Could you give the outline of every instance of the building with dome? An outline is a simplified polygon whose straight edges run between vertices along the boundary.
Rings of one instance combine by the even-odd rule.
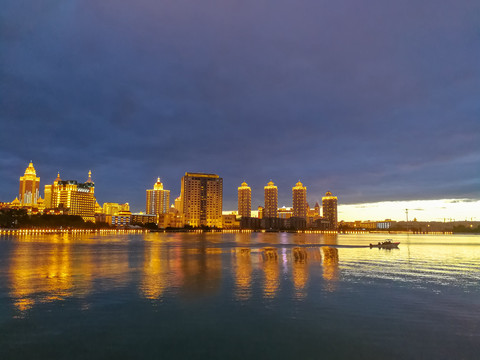
[[[20,177],[19,194],[18,199],[21,207],[36,207],[39,197],[40,177],[36,177],[36,171],[31,160],[25,171],[24,176]]]
[[[263,218],[278,218],[278,188],[274,184],[272,180],[264,187],[265,205],[263,212]]]
[[[333,196],[331,192],[327,191],[324,197],[322,197],[323,218],[328,221],[329,230],[333,230],[337,229],[337,205],[338,201],[336,196]]]
[[[251,217],[251,189],[245,181],[244,181],[238,189],[238,215],[242,216],[243,217]]]
[[[307,199],[307,189],[299,180],[292,189],[292,197],[293,213],[293,217],[296,217],[306,219],[307,215],[308,208]]]
[[[160,180],[160,178],[157,178],[157,182],[154,184],[153,189],[146,189],[146,214],[163,214],[168,213],[170,206],[170,190],[164,189],[163,184]]]

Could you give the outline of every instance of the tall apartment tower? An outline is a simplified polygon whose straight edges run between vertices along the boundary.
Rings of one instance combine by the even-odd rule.
[[[322,199],[323,215],[323,216],[329,223],[329,228],[332,229],[337,229],[337,205],[338,201],[336,196],[333,196],[331,192],[329,190]]]
[[[185,218],[185,223],[195,227],[202,226],[217,227],[222,228],[222,212],[223,190],[223,179],[215,174],[193,173],[186,172],[182,178],[181,187],[181,198],[183,205],[183,211]]]
[[[74,180],[64,180],[66,181],[59,180],[59,175],[56,179],[52,188],[52,207],[56,208],[61,207],[68,209],[68,215],[79,215],[86,221],[90,221],[95,222],[95,210],[96,200],[94,194],[94,184],[91,178],[91,172],[90,170],[88,180],[84,183],[79,183]]]
[[[251,217],[251,189],[246,182],[243,182],[239,188],[238,186],[238,214],[243,217]]]
[[[299,180],[292,189],[292,195],[293,213],[293,217],[306,218],[307,216],[308,205],[307,204],[307,189]]]
[[[161,214],[168,213],[170,205],[170,191],[163,188],[163,184],[160,180],[159,177],[154,185],[153,189],[146,189],[146,214]]]
[[[20,177],[19,192],[19,201],[22,206],[35,206],[39,198],[39,194],[40,178],[36,176],[36,171],[31,161],[25,171],[24,176]]]
[[[271,180],[264,188],[265,196],[265,205],[263,215],[264,218],[278,218],[278,189]]]

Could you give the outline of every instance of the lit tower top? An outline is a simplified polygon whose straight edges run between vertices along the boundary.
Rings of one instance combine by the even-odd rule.
[[[92,174],[90,169],[88,173],[88,178],[86,182],[86,183],[90,183],[93,184],[93,182],[91,176]]]
[[[57,177],[54,181],[55,184],[59,182],[60,181],[62,181],[60,177],[59,171],[57,174]]]
[[[244,181],[238,189],[238,214],[243,217],[251,217],[251,189],[245,181]]]
[[[163,190],[163,184],[160,180],[160,176],[159,178],[158,176],[157,181],[154,185],[154,190]]]
[[[24,176],[20,177],[19,196],[19,200],[22,206],[32,206],[36,205],[39,197],[39,192],[40,178],[36,176],[36,171],[31,160],[28,166],[25,171]]]

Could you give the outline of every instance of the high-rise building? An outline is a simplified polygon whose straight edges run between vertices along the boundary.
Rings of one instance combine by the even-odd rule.
[[[36,176],[36,171],[34,167],[31,161],[25,171],[24,176],[20,177],[19,194],[19,199],[21,206],[30,206],[32,207],[37,205],[37,201],[39,198],[39,194],[40,178]]]
[[[195,173],[190,173],[186,172],[182,178],[181,187],[181,197],[183,204],[182,206],[186,224],[196,227],[201,226],[217,227],[222,228],[222,212],[223,190],[223,179],[217,175],[213,174]]]
[[[246,182],[243,182],[239,188],[238,186],[238,214],[243,217],[251,217],[251,189]]]
[[[88,180],[84,183],[79,183],[74,180],[68,180],[64,181],[56,179],[52,187],[52,207],[59,208],[68,209],[68,215],[79,215],[86,221],[90,221],[95,222],[95,208],[96,200],[94,194],[94,184],[91,178],[91,172],[90,170]]]
[[[146,214],[161,214],[168,213],[170,205],[170,190],[165,190],[163,187],[163,183],[160,181],[159,177],[154,185],[153,189],[146,190]]]
[[[278,190],[277,188],[271,180],[264,188],[265,198],[265,204],[263,216],[265,218],[277,218],[278,200]]]
[[[329,190],[322,199],[323,215],[324,218],[328,221],[329,225],[329,229],[337,229],[337,205],[338,201],[336,196],[333,196],[331,192]]]
[[[307,216],[307,211],[308,207],[307,202],[307,189],[299,180],[292,189],[292,195],[293,213],[293,217],[306,218]]]
[[[46,209],[49,209],[55,207],[55,201],[54,196],[55,192],[54,190],[58,184],[59,181],[61,181],[60,175],[58,171],[57,177],[54,181],[53,184],[49,184],[45,185],[44,192],[44,204]]]

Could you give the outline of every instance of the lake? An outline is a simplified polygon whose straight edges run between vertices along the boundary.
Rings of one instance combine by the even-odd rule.
[[[151,233],[135,235],[54,235],[0,236],[0,359],[341,359],[478,359],[480,350],[480,235],[421,235],[249,233],[228,234],[214,233]],[[387,236],[401,243],[398,249],[369,249],[368,244],[384,240]]]

